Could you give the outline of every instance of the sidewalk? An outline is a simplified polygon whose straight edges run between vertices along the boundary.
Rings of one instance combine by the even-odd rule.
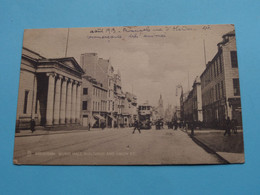
[[[48,135],[59,134],[71,133],[84,132],[102,131],[105,131],[115,129],[113,128],[106,128],[103,130],[100,128],[91,128],[91,130],[90,131],[84,127],[80,128],[70,129],[63,130],[51,129],[52,130],[43,129],[39,129],[35,130],[32,134],[31,130],[20,130],[20,133],[15,133],[15,137],[19,137],[34,136]]]
[[[208,129],[210,130],[194,130],[194,134],[193,138],[191,135],[191,131],[190,130],[186,131],[185,132],[196,142],[209,152],[214,153],[224,160],[228,163],[244,163],[244,152],[243,135],[243,131],[239,129],[237,134],[231,133],[230,137],[229,135],[224,136],[224,130],[216,130],[212,129],[212,130]]]

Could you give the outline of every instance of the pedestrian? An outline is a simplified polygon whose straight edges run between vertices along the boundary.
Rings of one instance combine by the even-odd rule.
[[[231,124],[231,122],[229,117],[227,117],[227,120],[225,122],[225,130],[224,137],[227,133],[230,137],[231,133],[230,130],[231,126],[230,128]]]
[[[133,133],[134,135],[136,128],[139,132],[140,133],[141,133],[140,128],[140,123],[136,120],[135,119],[134,125],[134,129]]]
[[[194,130],[195,126],[194,121],[191,121],[190,123],[191,135],[193,138],[194,134]]]
[[[178,128],[177,124],[178,126],[176,119],[174,122],[174,130],[177,130],[177,126]]]
[[[237,134],[237,119],[232,119],[231,122],[232,130],[234,134]]]
[[[35,131],[35,121],[36,120],[32,119],[30,125],[30,126],[32,133]]]
[[[156,130],[160,130],[160,123],[158,119],[156,122]]]
[[[101,122],[101,127],[103,131],[105,127],[105,123],[103,122]]]
[[[89,121],[88,126],[88,131],[90,131],[91,125]]]

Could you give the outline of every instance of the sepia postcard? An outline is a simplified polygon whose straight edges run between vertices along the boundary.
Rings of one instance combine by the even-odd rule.
[[[244,163],[244,150],[241,103],[235,29],[233,24],[219,25],[150,26],[148,26],[38,29],[25,29],[24,34],[20,71],[20,78],[15,129],[14,164],[21,165],[139,165],[216,164]]]

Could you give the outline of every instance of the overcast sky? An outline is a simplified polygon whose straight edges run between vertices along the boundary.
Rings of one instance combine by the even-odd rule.
[[[207,26],[203,25],[194,25],[192,26],[167,26],[145,27],[121,27],[109,28],[70,28],[68,37],[68,29],[33,29],[25,30],[24,37],[24,46],[38,53],[47,58],[53,58],[64,57],[68,38],[68,45],[67,56],[75,58],[80,64],[80,54],[85,53],[98,53],[99,58],[110,59],[112,65],[116,71],[120,69],[122,80],[122,88],[124,92],[134,92],[138,99],[138,103],[142,103],[147,100],[153,105],[157,106],[160,94],[162,94],[165,108],[169,104],[175,105],[176,101],[176,85],[181,84],[186,92],[188,89],[188,79],[190,89],[195,78],[200,75],[205,67],[204,51],[203,40],[205,40],[206,56],[207,61],[211,60],[217,52],[217,45],[222,39],[222,35],[235,29],[233,25],[213,25]],[[96,30],[99,32],[94,33],[90,32]]]

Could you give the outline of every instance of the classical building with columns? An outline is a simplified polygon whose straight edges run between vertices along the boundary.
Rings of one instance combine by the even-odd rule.
[[[62,125],[66,125],[81,124],[81,94],[82,76],[84,72],[82,69],[73,57],[58,58],[52,59],[48,59],[29,49],[23,48],[22,53],[19,88],[17,112],[16,127],[18,129],[26,129],[30,128],[31,120],[35,121],[36,126],[50,127],[50,128]]]

